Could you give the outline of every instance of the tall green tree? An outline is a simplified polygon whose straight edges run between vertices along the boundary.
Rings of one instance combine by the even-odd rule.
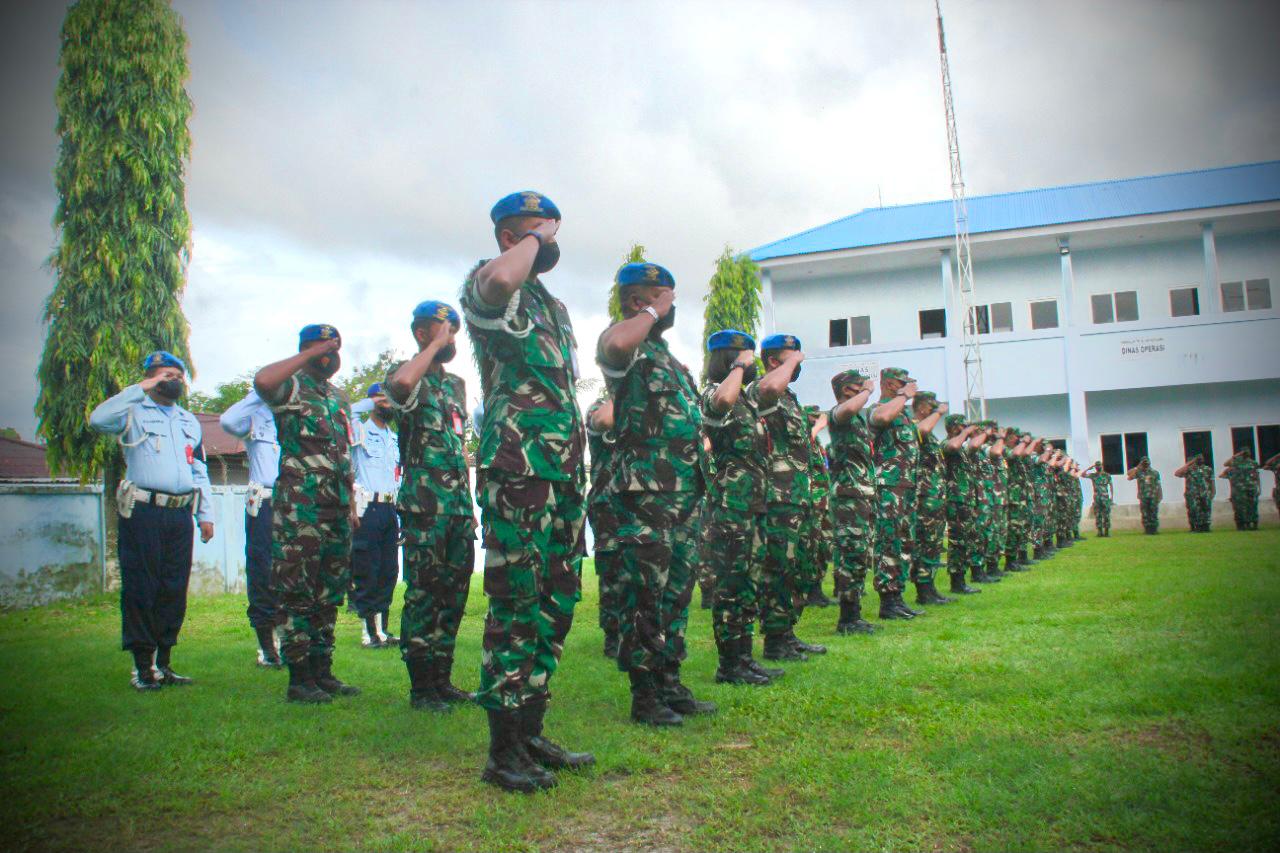
[[[608,305],[609,318],[611,323],[616,323],[623,319],[621,310],[618,285],[614,283],[611,287]],[[621,265],[629,263],[645,261],[645,247],[639,243],[632,243]]]
[[[89,431],[86,419],[97,404],[140,377],[141,359],[154,348],[171,351],[189,363],[188,326],[180,306],[189,255],[191,228],[185,201],[184,172],[190,153],[187,42],[179,18],[164,0],[79,0],[68,9],[61,32],[60,76],[55,93],[60,149],[54,177],[58,199],[54,222],[60,239],[49,261],[57,280],[43,315],[48,332],[37,376],[41,387],[36,407],[50,468],[89,479],[105,471],[110,488],[118,477],[121,457],[116,444]]]
[[[252,371],[227,382],[220,383],[216,386],[213,394],[206,394],[192,391],[187,398],[186,407],[193,412],[220,414],[245,397],[252,389],[253,376],[256,371]]]
[[[716,268],[704,297],[704,320],[703,343],[713,333],[726,329],[734,329],[756,336],[761,316],[761,293],[762,287],[759,266],[746,255],[736,255],[728,245],[716,261]],[[705,356],[702,377],[706,379]]]

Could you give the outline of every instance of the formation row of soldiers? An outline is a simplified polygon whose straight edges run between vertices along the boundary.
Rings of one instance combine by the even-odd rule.
[[[1229,481],[1231,502],[1236,530],[1258,530],[1258,503],[1261,491],[1260,470],[1280,471],[1280,454],[1274,455],[1259,466],[1249,449],[1241,449],[1228,459],[1216,477]],[[1201,454],[1193,454],[1173,475],[1184,480],[1184,503],[1191,532],[1211,532],[1212,501],[1216,494],[1216,483],[1213,470]],[[1145,534],[1154,535],[1159,532],[1159,509],[1163,496],[1160,474],[1151,464],[1149,458],[1143,457],[1126,474],[1127,480],[1136,481],[1142,526]],[[1110,487],[1108,478],[1105,506],[1099,506],[1099,491],[1095,486],[1094,515],[1110,512]],[[1280,476],[1273,491],[1273,497],[1280,512]]]
[[[801,611],[819,592],[829,547],[834,557],[840,633],[872,633],[860,610],[867,574],[873,575],[882,620],[908,620],[924,613],[902,599],[909,582],[916,586],[916,605],[949,603],[935,585],[946,538],[951,592],[966,595],[1077,540],[1083,471],[1067,455],[1019,429],[948,416],[943,439],[933,434],[947,408],[898,367],[872,377],[850,370],[833,377],[834,406],[825,414],[805,412],[790,389],[805,357],[796,337],[775,334],[757,346],[746,333],[725,329],[708,340],[708,385],[702,390],[662,337],[675,322],[675,279],[656,263],[627,264],[615,276],[624,319],[603,332],[595,350],[609,393],[583,416],[576,402],[577,346],[567,310],[539,279],[559,261],[560,210],[539,192],[520,192],[501,199],[489,214],[500,254],[472,268],[461,291],[460,312],[438,300],[421,303],[408,320],[417,355],[391,370],[374,396],[375,426],[398,425],[399,484],[393,497],[404,545],[405,604],[398,638],[413,707],[441,711],[472,700],[487,713],[491,744],[481,779],[506,790],[530,792],[556,785],[556,772],[593,765],[593,755],[566,750],[542,732],[554,677],[580,594],[586,518],[593,524],[606,647],[630,683],[632,720],[675,727],[688,715],[716,712],[681,680],[689,605],[701,561],[709,568],[719,681],[761,686],[785,675],[752,657],[754,625],[760,623],[766,660],[798,661],[827,650],[794,634]],[[329,381],[339,368],[342,339],[335,326],[317,323],[301,329],[298,352],[262,368],[254,377],[255,417],[272,422],[279,456],[274,482],[254,490],[270,521],[270,566],[263,582],[278,609],[259,638],[280,633],[279,651],[289,671],[288,701],[320,704],[360,692],[332,672],[337,609],[349,591],[353,534],[370,522],[356,497],[352,445],[369,450],[344,394]],[[124,647],[133,653],[138,689],[191,683],[170,668],[190,572],[192,505],[206,541],[214,534],[207,504],[195,498],[209,489],[197,420],[178,406],[186,366],[167,352],[148,356],[144,379],[94,411],[94,427],[121,436],[129,471],[119,495]],[[487,599],[478,692],[469,695],[450,684],[455,642],[469,587],[476,529],[464,442],[465,388],[445,367],[456,353],[455,336],[465,323],[476,358],[484,397],[476,461]],[[380,593],[361,606],[368,636],[388,636]],[[390,494],[373,485],[368,502],[390,504]],[[815,438],[824,422],[832,440],[825,452]],[[588,440],[593,457],[591,490],[585,481]]]

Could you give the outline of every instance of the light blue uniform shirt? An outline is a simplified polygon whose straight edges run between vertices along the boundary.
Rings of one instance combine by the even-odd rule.
[[[399,465],[398,435],[388,427],[380,427],[370,418],[364,421],[353,421],[354,441],[351,448],[356,483],[366,491],[395,494],[398,489],[397,469]]]
[[[90,426],[96,431],[121,437],[127,469],[125,477],[143,489],[181,495],[196,491],[200,493],[196,515],[198,522],[213,521],[211,486],[202,456],[202,430],[196,416],[177,405],[163,406],[153,400],[137,385],[132,385],[99,405],[90,415]]]
[[[274,416],[269,407],[259,396],[256,391],[251,391],[246,397],[232,406],[220,416],[220,423],[224,430],[243,441],[246,448],[250,481],[269,488],[273,487],[278,474],[280,453]]]

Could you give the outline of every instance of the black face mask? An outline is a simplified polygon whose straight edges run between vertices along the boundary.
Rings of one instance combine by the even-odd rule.
[[[455,358],[457,350],[455,344],[448,344],[438,351],[434,358],[434,362],[443,364],[451,361]]]
[[[794,370],[792,377],[791,382],[795,382],[800,377],[802,370],[802,365],[797,365]]]
[[[664,332],[672,328],[674,324],[676,315],[676,308],[673,304],[665,316],[659,318],[651,328],[648,335],[651,340],[656,340],[661,337]]]
[[[325,378],[330,378],[339,371],[341,364],[340,356],[336,353],[333,353],[312,359],[310,362]]]
[[[556,241],[541,243],[532,265],[531,272],[536,275],[547,272],[554,268],[560,258],[560,249]]]
[[[758,372],[757,365],[753,363],[749,366],[743,368],[743,372],[742,381],[744,385],[749,384],[755,380]]]
[[[375,410],[379,417],[385,420],[390,420],[393,414],[393,410],[389,403],[380,403],[375,405]]]
[[[160,395],[168,399],[176,401],[181,395],[184,388],[182,379],[167,379],[156,384],[155,391]]]

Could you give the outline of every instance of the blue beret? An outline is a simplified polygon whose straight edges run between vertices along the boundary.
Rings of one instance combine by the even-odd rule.
[[[634,262],[623,265],[617,272],[615,279],[617,286],[644,285],[649,285],[675,288],[674,277],[667,269],[657,264],[642,262]]]
[[[371,398],[378,395],[384,394],[384,392],[381,383],[372,383],[367,390],[367,397]]]
[[[336,327],[326,324],[312,324],[304,327],[299,334],[299,345],[300,347],[309,342],[337,338],[341,337]]]
[[[143,363],[144,370],[150,370],[157,367],[174,367],[179,369],[186,373],[187,369],[183,361],[174,355],[166,351],[155,351],[147,355]]]
[[[561,220],[561,214],[555,203],[545,196],[535,191],[521,191],[506,196],[497,202],[490,211],[491,220],[495,225],[502,220],[514,216],[533,216]]]
[[[456,310],[446,303],[436,300],[427,300],[418,304],[413,311],[413,317],[416,321],[420,319],[437,320],[447,320],[454,325],[460,325],[460,317]]]
[[[710,336],[707,342],[707,350],[711,352],[724,349],[743,350],[755,350],[755,342],[752,336],[736,330],[729,329],[717,332]]]
[[[764,339],[761,344],[762,351],[777,350],[801,350],[802,348],[800,339],[792,335],[776,334]]]

